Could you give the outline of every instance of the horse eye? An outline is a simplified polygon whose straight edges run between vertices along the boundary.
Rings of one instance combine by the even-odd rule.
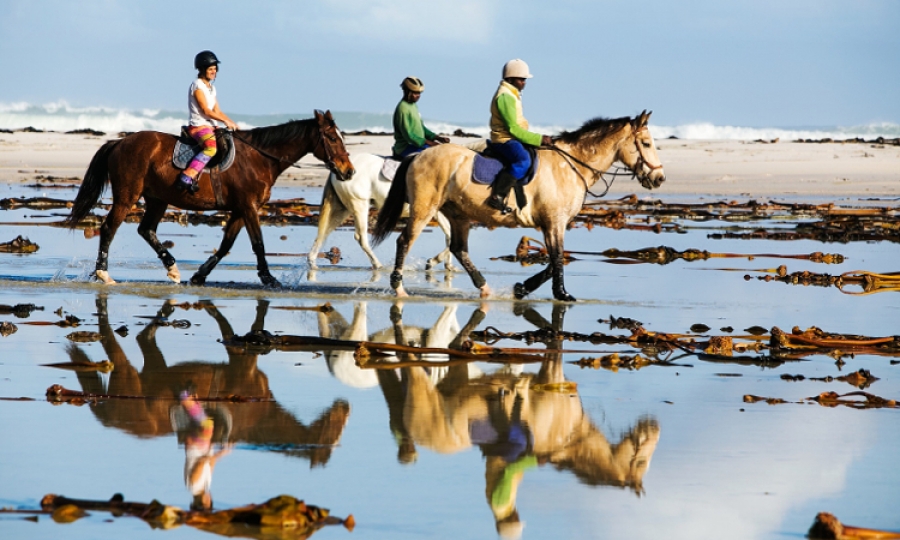
[[[642,145],[646,148],[650,148],[651,146],[651,144],[647,142],[642,142]]]

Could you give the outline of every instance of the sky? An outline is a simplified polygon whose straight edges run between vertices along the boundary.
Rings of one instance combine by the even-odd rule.
[[[0,104],[65,102],[73,106],[175,110],[186,109],[187,89],[194,77],[193,56],[201,50],[212,49],[222,62],[217,83],[221,108],[229,114],[311,114],[312,108],[389,114],[401,97],[399,84],[407,74],[422,78],[426,88],[419,105],[424,118],[450,122],[487,124],[490,102],[506,60],[524,58],[534,75],[524,93],[525,116],[534,124],[571,126],[597,116],[620,117],[652,109],[654,124],[669,125],[704,122],[720,125],[759,127],[854,126],[879,122],[900,123],[900,0],[647,0],[623,2],[568,0],[433,0],[413,2],[378,0],[234,1],[156,0],[149,2],[118,0],[0,0]]]

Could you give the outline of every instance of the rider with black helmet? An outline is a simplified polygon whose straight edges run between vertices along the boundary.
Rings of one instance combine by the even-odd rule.
[[[188,101],[190,118],[189,119],[188,133],[202,146],[203,150],[197,154],[188,166],[179,176],[179,186],[193,193],[199,189],[196,180],[206,165],[216,153],[216,142],[215,135],[216,121],[223,122],[228,129],[237,130],[237,126],[219,107],[216,90],[212,83],[217,75],[219,60],[213,52],[207,50],[199,53],[195,56],[194,65],[198,72],[198,78],[190,85]]]

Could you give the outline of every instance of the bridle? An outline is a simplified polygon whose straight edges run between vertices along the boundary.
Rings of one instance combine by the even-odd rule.
[[[607,194],[611,187],[616,177],[630,175],[632,179],[636,179],[639,171],[645,166],[651,171],[662,168],[663,164],[655,165],[651,165],[644,156],[637,135],[648,128],[645,126],[637,130],[633,130],[632,135],[638,157],[633,168],[625,168],[616,166],[614,171],[601,171],[595,168],[555,145],[552,144],[548,147],[543,147],[558,152],[572,169],[579,177],[585,185],[586,193],[596,198],[601,198]],[[598,195],[594,193],[589,189],[598,179],[603,180],[605,187],[604,191]],[[593,176],[590,183],[576,166],[576,164],[589,170]],[[613,180],[607,181],[603,174],[611,175]]]
[[[641,170],[645,165],[651,172],[664,167],[661,163],[657,165],[651,165],[646,159],[643,154],[639,140],[637,135],[642,132],[647,131],[648,127],[644,126],[643,127],[633,132],[633,139],[638,156],[638,159],[635,164],[635,169]]]

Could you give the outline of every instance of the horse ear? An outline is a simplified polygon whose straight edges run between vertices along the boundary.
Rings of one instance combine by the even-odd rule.
[[[646,127],[648,123],[650,117],[652,113],[652,111],[643,110],[645,111],[642,114],[642,127]]]
[[[333,122],[334,120],[333,116],[330,110],[326,110],[325,112],[325,116],[328,120]]]
[[[315,110],[314,111],[314,116],[319,123],[321,123],[324,118],[324,115],[322,111],[318,109],[317,109]]]

